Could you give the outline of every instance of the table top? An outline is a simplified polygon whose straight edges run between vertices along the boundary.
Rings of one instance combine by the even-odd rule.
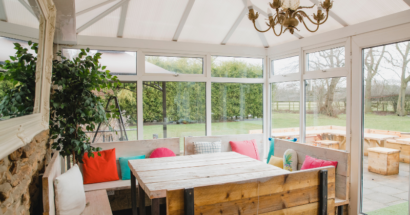
[[[346,131],[342,130],[331,129],[327,129],[325,130],[307,130],[306,133],[307,135],[324,134],[330,134],[335,135],[346,136]],[[382,134],[368,133],[364,133],[364,138],[368,139],[379,140],[393,139],[398,137],[399,136],[393,135]],[[299,135],[299,132],[284,132],[280,133],[272,133],[271,136],[274,137],[278,137],[295,136]]]
[[[234,152],[222,152],[224,153],[205,154],[149,159],[129,160],[129,166],[132,172],[136,177],[140,185],[151,199],[166,197],[166,191],[204,186],[221,184],[274,176],[288,173],[288,171],[279,168],[251,158]]]
[[[410,138],[406,138],[404,139],[397,139],[396,141],[400,143],[406,144],[410,144]]]
[[[382,147],[374,147],[372,148],[368,148],[369,153],[370,152],[374,152],[386,154],[399,153],[400,151],[400,150],[388,148]]]

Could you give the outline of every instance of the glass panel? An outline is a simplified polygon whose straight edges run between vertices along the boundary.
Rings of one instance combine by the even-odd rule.
[[[98,127],[98,123],[95,127],[96,128],[94,132],[86,132],[93,142],[95,131],[99,130],[98,131],[94,142],[104,142],[127,141],[137,140],[137,96],[136,98],[137,83],[121,83],[121,85],[114,89],[109,90],[93,91],[96,95],[101,97],[103,101],[103,105],[105,110],[109,113],[109,111],[120,111],[121,115],[121,119],[109,119],[109,123],[102,123],[99,128]],[[119,110],[117,107],[117,102],[118,100]]]
[[[211,73],[212,77],[240,78],[263,78],[263,59],[259,58],[248,58],[230,57],[216,56],[212,56],[212,71]]]
[[[154,56],[145,56],[145,73],[156,74],[203,74],[203,58],[181,57]]]
[[[409,86],[410,78],[410,42],[399,43],[365,49],[363,51],[363,63],[364,123],[364,139],[362,143],[363,149],[362,190],[363,194],[362,197],[361,212],[369,214],[408,214],[409,168],[410,120],[410,90]]]
[[[225,135],[257,133],[262,133],[263,119],[263,84],[252,84],[230,83],[212,83],[212,135]]]
[[[35,51],[28,45],[28,42],[4,37],[0,37],[0,64],[4,67],[0,67],[0,121],[6,120],[12,118],[28,115],[33,113],[34,104],[36,89],[35,90],[36,83],[35,83],[37,55]],[[24,60],[19,60],[16,53],[15,44],[20,44],[23,49],[24,47],[26,53],[19,53],[26,56]],[[22,62],[25,66],[17,66],[17,62]],[[6,62],[10,63],[6,66]]]
[[[334,48],[326,50],[310,53],[307,54],[307,71],[312,71],[329,69],[333,68],[344,67],[345,65],[345,47],[337,47],[339,48]]]
[[[271,122],[272,134],[271,132],[272,137],[284,139],[292,139],[297,138],[297,141],[299,141],[300,105],[300,81],[293,81],[295,82],[272,83],[271,86],[271,111],[272,117]]]
[[[295,57],[283,58],[285,59],[272,60],[272,66],[271,75],[283,75],[295,73],[299,73],[299,56],[293,56]]]
[[[97,53],[102,53],[101,58],[99,61],[101,65],[106,66],[106,70],[110,70],[110,74],[115,75],[136,75],[136,52],[116,51],[93,50],[88,54],[93,55]],[[62,51],[64,56],[70,59],[77,57],[81,50],[78,49],[63,49]]]
[[[181,137],[181,150],[183,150],[184,146],[182,137],[191,136],[205,136],[205,113],[206,102],[205,99],[205,83],[195,82],[143,82],[143,99],[144,139],[151,139],[177,137]]]
[[[346,150],[346,77],[340,77],[338,78],[317,79],[311,80],[306,80],[306,143],[307,143],[322,147],[342,150]]]

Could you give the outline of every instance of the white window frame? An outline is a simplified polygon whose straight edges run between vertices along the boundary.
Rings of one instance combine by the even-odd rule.
[[[294,80],[300,80],[300,70],[299,68],[299,72],[295,73],[278,75],[272,75],[271,71],[270,73],[269,71],[269,82],[273,83],[274,82],[286,82]],[[298,56],[300,60],[300,54],[298,50],[296,50],[286,54],[273,56],[269,58],[269,63],[271,70],[273,70],[272,65],[272,64],[275,60],[279,60]],[[299,67],[300,69],[300,64]]]

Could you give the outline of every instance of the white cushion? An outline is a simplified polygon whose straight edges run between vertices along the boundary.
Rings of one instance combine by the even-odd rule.
[[[291,149],[287,149],[284,153],[283,158],[283,169],[290,171],[297,171],[298,161],[297,154],[295,150]]]
[[[201,154],[216,153],[220,153],[221,151],[221,142],[219,141],[215,142],[194,142],[194,153],[197,154]]]
[[[74,165],[70,170],[59,176],[54,180],[55,200],[56,209],[57,215],[80,215],[84,211],[86,204],[86,198],[83,185],[83,181],[81,173],[78,165]]]

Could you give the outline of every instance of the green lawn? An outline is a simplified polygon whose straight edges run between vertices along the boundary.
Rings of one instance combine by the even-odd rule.
[[[400,117],[393,115],[387,115],[385,116],[373,114],[365,114],[365,128],[396,131],[406,132],[410,132],[410,117]],[[250,130],[255,130],[262,129],[262,120],[257,120],[253,121],[225,122],[212,123],[212,135],[241,134],[248,134]],[[205,123],[199,124],[170,124],[167,126],[168,132],[168,137],[200,136],[205,136]],[[340,115],[336,118],[320,115],[316,117],[312,114],[308,114],[306,121],[308,126],[323,126],[327,125],[346,126],[346,115]],[[280,128],[299,127],[299,114],[291,113],[277,113],[273,115],[272,128]],[[162,125],[144,125],[144,139],[152,139],[154,134],[158,134],[159,138],[163,138]],[[127,132],[129,140],[137,140],[137,131]],[[133,126],[129,128],[134,130],[137,126]]]

